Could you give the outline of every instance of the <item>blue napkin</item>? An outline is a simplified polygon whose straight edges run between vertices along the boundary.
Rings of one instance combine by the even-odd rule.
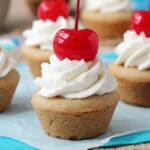
[[[149,10],[150,6],[150,0],[132,0],[134,7],[135,10]]]
[[[99,58],[103,60],[107,65],[116,60],[118,56],[117,56],[115,52],[111,52],[107,53],[101,54],[100,53]]]
[[[116,137],[110,139],[109,141],[102,145],[98,147],[95,148],[104,148],[117,147],[121,146],[134,145],[144,143],[150,143],[150,130],[146,130],[148,131],[141,131],[134,133],[129,134]]]
[[[21,42],[19,38],[14,38],[16,37],[12,38],[0,38],[0,47],[1,47],[8,51],[11,51],[17,47],[19,47],[21,44]]]
[[[34,148],[24,143],[14,139],[2,136],[0,136],[0,150],[39,150],[36,148]]]

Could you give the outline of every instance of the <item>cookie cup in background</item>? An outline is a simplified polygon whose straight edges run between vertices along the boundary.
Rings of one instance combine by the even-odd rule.
[[[45,132],[50,135],[54,137],[57,137],[65,139],[80,139],[91,138],[99,135],[107,131],[110,122],[115,108],[118,102],[119,97],[115,90],[113,92],[99,96],[95,95],[85,99],[66,99],[62,97],[47,98],[41,97],[38,93],[34,93],[32,97],[32,105],[36,112],[40,120],[42,126]]]
[[[4,0],[6,1],[2,0],[0,2],[0,31],[4,31],[3,30],[5,19],[8,13],[9,8],[10,0]]]
[[[103,45],[115,45],[119,43],[122,39],[123,35],[123,33],[129,29],[130,23],[130,19],[133,12],[119,12],[107,13],[103,13],[96,11],[83,10],[81,13],[81,18],[85,26],[92,29],[97,33],[100,38]]]
[[[8,108],[10,104],[14,93],[20,78],[19,73],[18,74],[17,70],[14,69],[12,70],[4,77],[0,78],[0,112],[1,112]]]
[[[62,1],[56,0],[58,1],[32,0],[27,1],[31,4],[36,3],[34,4],[39,4],[37,7],[37,11],[38,19],[33,21],[31,29],[28,29],[23,32],[23,36],[25,39],[24,43],[22,47],[23,55],[34,77],[38,77],[41,76],[41,70],[40,72],[41,63],[48,62],[49,62],[49,58],[51,54],[52,52],[53,54],[53,39],[57,31],[62,28],[68,28],[72,27],[74,22],[73,18],[69,17],[69,9],[68,5],[66,1]]]
[[[35,83],[40,90],[32,95],[32,105],[38,116],[42,126],[45,132],[53,137],[57,137],[65,139],[82,139],[91,138],[99,135],[107,131],[110,122],[115,108],[118,102],[119,97],[116,91],[117,87],[117,83],[113,76],[107,72],[103,64],[98,58],[90,62],[86,62],[83,60],[69,60],[68,58],[61,60],[55,55],[50,56],[50,64],[44,63],[41,65],[42,69],[42,76],[35,79]]]
[[[52,52],[53,51],[46,50],[42,50],[38,47],[34,46],[30,46],[24,45],[22,47],[22,52],[25,59],[28,65],[33,76],[34,77],[39,77],[41,74],[41,63],[45,62],[49,62],[49,58]]]
[[[112,63],[109,68],[111,73],[115,76],[118,82],[118,92],[122,101],[123,101],[130,104],[137,105],[141,106],[150,107],[150,70],[140,71],[136,68],[126,68],[122,65],[118,65],[114,63]]]
[[[32,13],[32,14],[36,16],[37,12],[37,8],[39,4],[41,1],[42,0],[26,0],[29,8]]]

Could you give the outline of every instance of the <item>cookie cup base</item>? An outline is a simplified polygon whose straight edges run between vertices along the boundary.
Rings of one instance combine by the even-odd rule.
[[[32,105],[36,112],[40,120],[42,126],[45,132],[51,136],[66,139],[82,139],[91,138],[99,135],[105,132],[108,128],[111,119],[115,108],[118,102],[119,97],[115,90],[114,92],[100,96],[92,96],[86,99],[67,99],[60,97],[51,98],[47,99],[43,97],[41,97],[38,93],[34,93],[32,97]]]
[[[126,103],[127,103],[140,106],[150,107],[150,70],[142,71],[140,71],[135,68],[126,68],[123,66],[118,65],[114,63],[112,63],[109,68],[111,73],[117,78],[118,82],[118,92],[122,101],[123,101]]]
[[[15,69],[11,71],[5,76],[6,77],[0,78],[0,112],[2,112],[9,107],[10,103],[11,105],[12,98],[18,83],[20,77],[18,72]]]

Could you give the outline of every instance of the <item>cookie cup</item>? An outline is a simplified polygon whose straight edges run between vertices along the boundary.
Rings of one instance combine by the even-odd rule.
[[[111,119],[115,108],[118,102],[119,97],[115,90],[114,92],[100,96],[92,96],[86,99],[67,99],[60,97],[51,98],[47,98],[41,97],[38,93],[34,93],[32,97],[32,105],[36,112],[40,120],[42,126],[45,132],[51,136],[66,139],[84,139],[94,137],[99,135],[105,132],[108,128]]]
[[[118,82],[118,92],[121,98],[121,100],[125,102],[130,104],[137,105],[141,106],[150,107],[150,70],[142,71],[140,71],[135,68],[125,68],[124,66],[118,65],[114,63],[112,63],[109,67],[110,72],[117,78]]]
[[[1,78],[0,79],[0,112],[2,112],[9,107],[10,104],[14,93],[18,83],[20,77],[18,72],[14,69],[8,73],[5,77]]]
[[[117,44],[122,40],[123,34],[123,33],[129,29],[130,23],[130,18],[133,12],[124,12],[126,11],[111,13],[102,13],[98,11],[94,11],[84,10],[81,13],[81,18],[85,26],[92,29],[97,33],[100,38],[102,44],[105,45],[113,45]]]
[[[51,54],[51,52],[47,50],[42,50],[38,47],[33,47],[25,45],[22,46],[22,51],[24,58],[26,61],[29,67],[31,72],[34,77],[38,77],[41,76],[41,64],[44,62],[49,63],[49,58]]]

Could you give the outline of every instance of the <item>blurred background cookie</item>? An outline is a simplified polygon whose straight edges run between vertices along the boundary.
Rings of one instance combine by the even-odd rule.
[[[7,14],[10,1],[11,0],[0,0],[0,27],[4,25],[4,20]]]
[[[42,0],[27,0],[27,3],[29,8],[33,15],[36,15],[37,11],[37,8],[39,4],[41,1]]]

